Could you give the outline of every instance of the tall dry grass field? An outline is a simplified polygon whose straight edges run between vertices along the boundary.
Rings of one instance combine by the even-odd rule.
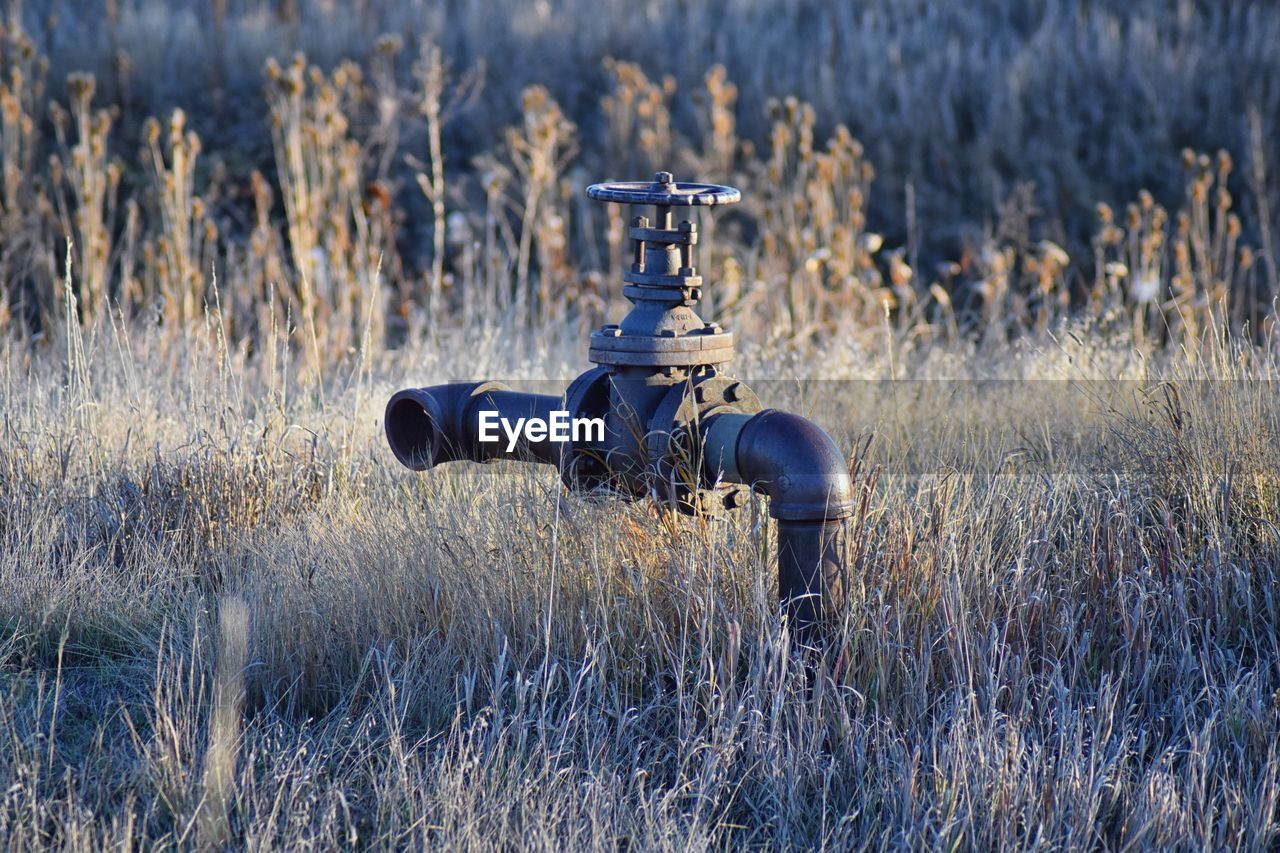
[[[1272,145],[1280,118],[1280,13],[1266,3],[1117,2],[821,4],[804,0],[735,0],[719,10],[676,3],[330,3],[325,0],[7,4],[0,32],[0,832],[5,848],[534,848],[1274,848],[1280,841],[1280,354],[1275,337],[1277,179]],[[399,386],[492,377],[555,391],[585,366],[585,332],[622,312],[623,212],[587,203],[585,184],[663,169],[742,187],[744,203],[703,220],[704,312],[741,334],[736,371],[770,403],[814,417],[847,453],[860,504],[847,545],[854,585],[825,657],[793,655],[776,613],[771,522],[760,500],[725,520],[700,522],[564,494],[554,471],[507,463],[407,472],[382,439],[382,406]]]

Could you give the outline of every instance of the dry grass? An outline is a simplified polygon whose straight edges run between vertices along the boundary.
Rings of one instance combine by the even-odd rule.
[[[125,847],[818,847],[1274,848],[1280,841],[1280,369],[1274,335],[1276,180],[1262,142],[1274,136],[1278,16],[1264,4],[1046,3],[1020,13],[1001,3],[866,6],[735,0],[726,16],[689,8],[682,28],[641,27],[616,58],[634,3],[459,3],[447,22],[426,4],[365,1],[354,28],[324,2],[140,3],[41,18],[8,6],[0,39],[0,838],[7,849]],[[474,376],[556,392],[584,366],[584,330],[618,314],[624,212],[585,203],[584,183],[661,167],[743,187],[745,203],[702,222],[707,311],[746,340],[735,368],[767,402],[815,417],[847,452],[861,502],[847,543],[854,580],[841,632],[812,670],[790,652],[775,613],[770,520],[758,501],[725,522],[701,523],[563,494],[554,471],[501,463],[412,474],[394,463],[381,435],[382,405],[395,388]],[[691,34],[724,31],[705,52]]]
[[[856,468],[864,500],[849,547],[856,582],[842,635],[812,686],[784,645],[773,610],[768,522],[758,504],[724,525],[673,523],[640,506],[595,505],[561,495],[553,471],[512,465],[446,467],[418,477],[398,468],[381,443],[378,408],[395,383],[463,374],[529,376],[508,351],[485,346],[459,360],[451,347],[379,356],[370,374],[330,375],[325,393],[221,349],[211,328],[172,351],[153,330],[126,342],[87,338],[83,386],[68,386],[58,364],[7,345],[0,377],[7,405],[0,468],[0,624],[4,624],[0,832],[10,845],[193,844],[208,837],[251,846],[416,845],[570,847],[622,845],[1166,846],[1269,847],[1280,832],[1280,613],[1275,595],[1280,497],[1276,364],[1248,346],[1150,361],[1113,347],[1040,339],[996,358],[952,352],[896,368],[924,381],[881,382],[888,366],[835,348],[815,383],[757,383],[768,398],[818,416],[851,454],[873,435]],[[745,375],[760,375],[780,357],[760,348],[743,358]],[[528,356],[561,371],[577,353],[559,348]],[[233,714],[241,684],[248,710]]]
[[[487,26],[504,15],[469,7],[446,22],[371,0],[359,22],[396,32],[366,35],[335,25],[324,3],[214,5],[212,21],[183,3],[38,20],[14,5],[0,30],[0,169],[3,176],[0,329],[50,338],[64,315],[68,262],[79,320],[90,326],[114,312],[131,321],[162,322],[176,335],[211,306],[232,348],[258,348],[277,332],[295,343],[308,371],[463,323],[589,326],[620,306],[612,282],[621,266],[622,215],[587,203],[581,190],[591,180],[642,175],[658,167],[743,187],[745,204],[703,222],[713,310],[746,334],[823,342],[850,326],[890,328],[896,346],[921,349],[974,332],[993,340],[1051,329],[1068,315],[1104,318],[1156,344],[1196,341],[1210,324],[1257,337],[1280,290],[1274,247],[1277,186],[1264,141],[1275,135],[1276,97],[1258,83],[1280,69],[1279,16],[1264,5],[1229,13],[1182,4],[1174,17],[1157,0],[1125,5],[1050,3],[1040,12],[1014,16],[983,4],[963,12],[931,7],[920,23],[887,8],[861,17],[795,0],[742,0],[725,19],[739,35],[709,54],[686,50],[677,73],[663,74],[685,35],[641,63],[609,56],[605,31],[632,19],[622,6],[591,10],[589,26],[564,9],[511,10],[512,31]],[[795,66],[743,55],[811,27],[843,43],[814,73],[802,73],[823,51],[789,51]],[[72,71],[62,40],[95,24],[112,37],[112,57],[80,49]],[[831,84],[849,60],[888,49],[884,63],[855,61],[873,80]],[[991,55],[965,56],[949,32],[982,32]],[[146,41],[164,28],[185,61],[176,69]],[[128,82],[143,73],[185,81],[167,96]],[[545,47],[557,21],[572,20],[571,51]],[[1056,145],[1045,142],[1044,101],[1054,102]],[[579,71],[572,87],[554,74],[568,58]],[[701,11],[676,32],[712,31]],[[233,284],[213,307],[215,273]],[[1213,52],[1239,60],[1228,68],[1207,63]],[[220,34],[212,40],[195,37],[204,22]],[[1147,76],[1166,67],[1165,92]],[[497,56],[523,73],[496,73]],[[281,43],[310,49],[279,58]]]

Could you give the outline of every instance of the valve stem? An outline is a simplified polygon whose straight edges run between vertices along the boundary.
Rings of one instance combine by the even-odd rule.
[[[636,238],[633,243],[633,270],[638,273],[644,273],[644,256],[646,240]],[[647,228],[649,224],[648,219],[643,216],[636,216],[632,222],[632,226],[636,228]]]

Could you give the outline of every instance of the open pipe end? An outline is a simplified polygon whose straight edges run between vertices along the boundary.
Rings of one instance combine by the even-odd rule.
[[[396,458],[405,466],[416,471],[425,470],[444,460],[440,458],[444,440],[443,425],[445,421],[438,402],[428,389],[405,389],[395,394],[388,402],[384,419],[387,440]]]

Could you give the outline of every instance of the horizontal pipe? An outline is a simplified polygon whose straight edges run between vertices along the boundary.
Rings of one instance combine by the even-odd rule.
[[[471,400],[464,421],[470,431],[477,461],[505,458],[559,465],[565,443],[546,438],[530,442],[521,431],[517,441],[517,445],[513,452],[507,453],[507,437],[501,433],[501,441],[484,443],[478,440],[480,412],[494,411],[501,420],[514,424],[523,419],[537,418],[549,424],[553,413],[565,409],[563,396],[528,393],[502,389],[480,391]]]
[[[481,412],[494,411],[499,419],[513,424],[521,419],[540,418],[549,421],[553,412],[563,408],[563,398],[557,395],[535,394],[513,391],[498,383],[452,383],[426,388],[403,389],[388,401],[384,422],[388,443],[398,460],[411,469],[420,471],[448,461],[486,462],[500,457],[559,465],[563,444],[549,439],[529,441],[522,430],[512,451],[508,453],[506,435],[499,430],[500,441],[484,442],[479,441]]]
[[[745,483],[742,475],[738,469],[736,460],[737,442],[742,429],[753,416],[745,414],[731,413],[722,413],[714,416],[709,420],[706,431],[704,466],[712,482],[721,481],[733,483]]]

